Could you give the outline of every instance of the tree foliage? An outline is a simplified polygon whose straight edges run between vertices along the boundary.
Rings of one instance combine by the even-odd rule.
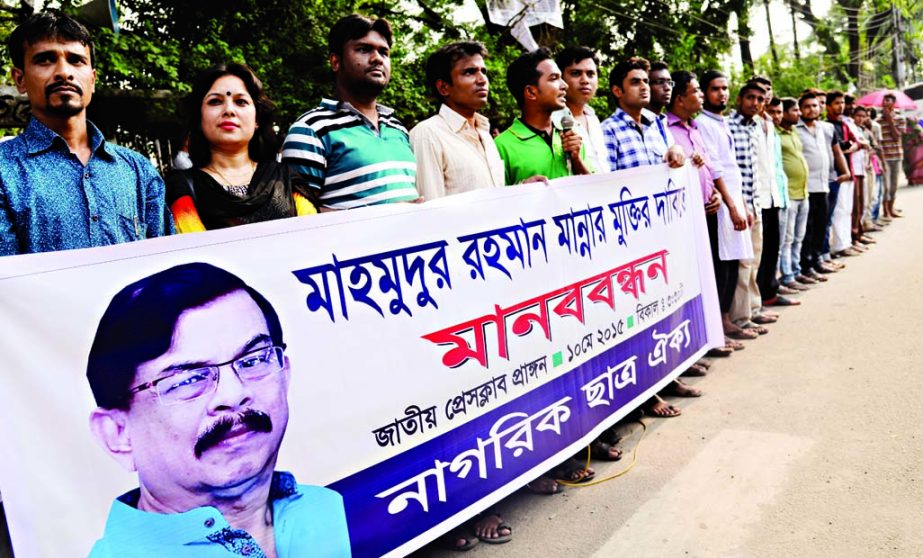
[[[175,91],[179,96],[187,92],[196,73],[215,62],[243,61],[255,69],[278,106],[279,120],[285,124],[332,92],[326,48],[326,32],[339,17],[354,12],[389,18],[394,26],[397,39],[393,55],[393,81],[381,101],[394,106],[409,124],[428,116],[435,109],[423,83],[423,61],[440,43],[464,37],[484,42],[492,52],[489,64],[493,81],[492,103],[487,112],[496,119],[507,122],[517,110],[504,85],[505,68],[522,50],[505,28],[487,23],[485,0],[478,0],[483,20],[458,23],[459,3],[453,0],[407,0],[401,3],[379,0],[205,0],[194,2],[175,0],[120,0],[122,32],[118,35],[104,29],[93,30],[98,46],[97,68],[101,87]],[[731,10],[728,0],[709,1],[704,11],[704,0],[562,0],[566,32],[548,27],[535,30],[541,43],[556,49],[570,44],[584,44],[597,48],[606,64],[627,54],[669,59],[678,67],[711,68],[731,45],[726,29]],[[76,11],[75,0],[57,2],[65,10]],[[604,96],[597,106],[606,111]]]
[[[505,86],[505,68],[523,50],[505,28],[486,22],[486,0],[476,0],[482,19],[460,23],[458,0],[276,0],[270,3],[262,0],[119,0],[122,31],[118,36],[106,29],[94,29],[98,47],[97,66],[101,87],[173,91],[178,97],[188,92],[195,74],[214,63],[234,61],[247,63],[257,71],[278,107],[278,120],[283,127],[332,91],[326,44],[326,32],[338,18],[353,12],[388,18],[395,27],[392,83],[380,100],[394,107],[408,125],[431,115],[435,108],[423,82],[423,64],[427,55],[447,41],[465,38],[483,41],[492,54],[488,62],[492,83],[491,103],[486,112],[499,125],[507,124],[518,111]],[[540,43],[555,49],[583,43],[597,50],[602,58],[601,91],[608,91],[607,72],[615,60],[631,54],[666,60],[674,67],[698,71],[720,67],[736,38],[727,32],[733,15],[737,15],[739,38],[748,41],[747,20],[752,0],[561,0],[565,31],[545,26],[532,29]],[[843,66],[835,57],[844,52],[840,33],[847,23],[841,11],[823,21],[813,16],[806,0],[786,0],[815,29],[818,44],[829,48],[825,54],[796,61],[786,58],[777,78],[797,89],[807,78],[821,81],[837,74]],[[886,47],[875,47],[887,34],[864,34],[859,45],[871,45],[883,60]],[[888,0],[837,0],[877,8]],[[605,94],[595,101],[596,108],[605,113],[609,109]],[[61,0],[56,3],[66,10],[76,10],[75,0]],[[918,34],[917,23],[907,20],[908,29]],[[762,60],[754,64],[768,72]]]

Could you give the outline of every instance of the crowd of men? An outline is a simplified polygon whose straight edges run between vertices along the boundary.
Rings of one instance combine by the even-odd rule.
[[[461,41],[441,47],[427,60],[425,82],[439,104],[437,113],[407,131],[393,110],[377,102],[391,78],[392,29],[386,20],[350,15],[331,29],[329,52],[336,97],[305,113],[290,127],[279,156],[298,178],[315,190],[320,211],[346,210],[383,203],[427,201],[476,189],[546,181],[565,176],[608,172],[648,165],[694,166],[703,197],[726,344],[711,350],[711,356],[727,356],[765,333],[780,316],[768,308],[801,304],[796,295],[822,283],[844,268],[842,257],[859,255],[876,242],[870,235],[901,215],[894,205],[902,161],[901,135],[906,128],[889,95],[879,113],[852,104],[852,97],[838,90],[806,89],[798,98],[775,96],[770,78],[757,75],[736,87],[722,71],[710,70],[699,75],[636,56],[614,62],[609,72],[609,91],[617,108],[605,119],[589,103],[599,93],[600,59],[591,48],[567,47],[554,54],[544,48],[522,54],[506,70],[506,85],[520,109],[511,125],[494,138],[485,115],[491,87],[483,44]],[[59,14],[39,14],[12,34],[8,43],[16,86],[31,102],[32,118],[21,135],[0,145],[0,256],[98,246],[171,234],[174,229],[164,198],[164,182],[146,157],[107,141],[86,116],[96,80],[93,45],[77,23]],[[513,532],[495,512],[476,521],[473,533],[484,542],[506,542]],[[648,413],[661,417],[678,416],[681,410],[658,396],[644,406]],[[670,395],[698,397],[702,391],[678,380],[664,391]],[[617,460],[621,454],[611,441],[599,440],[594,457]],[[463,551],[478,541],[459,534],[448,545]],[[552,481],[533,485],[539,493],[555,493],[561,488]],[[706,375],[709,361],[699,361],[685,374]],[[566,480],[587,478],[584,470]]]

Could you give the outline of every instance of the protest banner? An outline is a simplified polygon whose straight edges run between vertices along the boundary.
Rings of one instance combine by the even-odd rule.
[[[669,382],[709,348],[723,343],[701,197],[694,173],[658,166],[604,175],[480,191],[419,205],[395,204],[95,249],[0,259],[0,303],[6,323],[0,346],[9,367],[0,377],[0,443],[7,451],[0,463],[0,485],[16,556],[85,556],[102,533],[113,498],[138,487],[138,474],[124,469],[110,457],[88,427],[88,416],[96,407],[87,379],[87,361],[102,317],[114,295],[128,285],[178,265],[206,263],[236,275],[269,301],[279,316],[289,364],[288,423],[276,470],[291,471],[299,483],[326,486],[342,495],[353,556],[405,555],[503,498],[574,453]],[[133,398],[154,397],[150,390],[136,392]]]

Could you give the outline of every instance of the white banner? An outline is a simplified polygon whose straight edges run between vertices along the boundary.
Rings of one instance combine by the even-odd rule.
[[[288,365],[288,424],[275,470],[292,472],[299,483],[327,486],[343,496],[353,556],[404,555],[522,486],[630,411],[722,339],[701,196],[694,174],[661,166],[535,185],[483,190],[420,205],[399,204],[285,220],[103,248],[0,259],[0,301],[5,323],[0,347],[8,368],[0,377],[0,487],[17,558],[87,555],[102,532],[114,498],[139,486],[139,475],[169,484],[168,470],[146,470],[143,458],[135,458],[138,473],[124,468],[91,432],[87,419],[97,406],[87,378],[88,357],[102,317],[120,289],[178,265],[208,264],[237,276],[275,308],[284,335]],[[172,339],[156,355],[214,331],[208,355],[192,355],[169,371],[219,365],[223,383],[243,349],[222,360],[210,356],[246,325],[232,319],[181,328],[177,318]],[[186,413],[204,399],[178,402],[161,386],[148,386],[129,397],[135,414],[141,401],[155,413]],[[124,327],[130,341],[154,335],[148,322]],[[158,357],[129,371],[128,383],[141,382]],[[179,438],[166,451],[188,452]],[[235,363],[243,386],[248,364]]]

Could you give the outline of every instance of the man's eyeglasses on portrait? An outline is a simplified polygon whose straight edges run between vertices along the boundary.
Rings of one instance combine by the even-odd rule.
[[[220,377],[220,368],[229,365],[241,382],[259,381],[281,370],[284,365],[284,345],[259,348],[227,362],[193,368],[176,370],[168,375],[134,387],[129,390],[132,395],[148,389],[154,389],[159,401],[163,405],[173,405],[193,400],[215,391]]]

